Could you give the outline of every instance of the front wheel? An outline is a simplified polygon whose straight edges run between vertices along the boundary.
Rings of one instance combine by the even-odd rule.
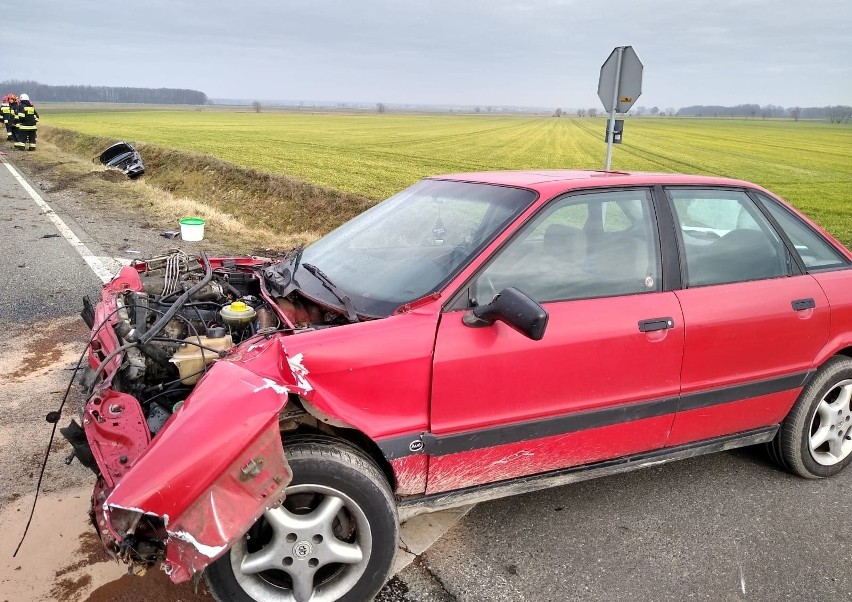
[[[852,357],[836,356],[825,363],[804,388],[796,403],[783,423],[775,440],[769,444],[771,455],[787,470],[805,478],[822,478],[836,475],[852,462]]]
[[[226,554],[207,568],[205,577],[212,595],[221,602],[330,602],[339,600],[351,602],[371,600],[388,579],[397,547],[398,522],[395,504],[385,476],[371,460],[357,449],[332,439],[313,437],[285,443],[287,458],[293,472],[293,479],[286,489],[286,497],[281,506],[266,511],[245,536],[236,542]]]

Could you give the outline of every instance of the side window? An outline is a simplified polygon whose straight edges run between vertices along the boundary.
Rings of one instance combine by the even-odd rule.
[[[686,264],[687,287],[742,282],[790,275],[789,257],[784,244],[751,199],[744,192],[731,190],[669,189],[677,224],[680,230],[682,249]]]
[[[622,232],[628,230],[632,224],[627,214],[622,206],[618,202],[610,201],[602,203],[602,210],[603,230],[606,232]]]
[[[579,299],[660,291],[660,263],[650,199],[646,190],[630,190],[586,193],[559,198],[513,239],[476,279],[471,293],[478,305],[488,303],[502,289],[515,286],[539,302]]]
[[[812,230],[809,226],[776,201],[764,195],[759,195],[765,207],[787,235],[792,242],[807,268],[812,269],[836,267],[842,267],[848,265],[848,261],[816,232]]]

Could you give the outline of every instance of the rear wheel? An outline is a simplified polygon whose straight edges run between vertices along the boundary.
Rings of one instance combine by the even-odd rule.
[[[836,475],[852,462],[852,358],[837,356],[826,362],[804,388],[792,410],[783,423],[776,439],[770,443],[770,454],[787,470],[805,478],[822,478]]]
[[[355,448],[333,439],[312,437],[285,442],[287,459],[293,471],[293,479],[286,490],[286,498],[281,506],[266,511],[246,535],[234,544],[228,553],[207,568],[205,578],[214,597],[221,602],[328,602],[340,600],[353,602],[372,599],[388,578],[397,546],[398,522],[394,500],[385,477],[372,460]]]

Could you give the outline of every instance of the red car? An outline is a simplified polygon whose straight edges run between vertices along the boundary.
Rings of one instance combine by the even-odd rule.
[[[398,520],[415,514],[600,476],[721,450],[764,443],[781,466],[808,479],[835,475],[852,462],[852,253],[772,193],[746,182],[711,177],[586,171],[527,171],[453,175],[425,179],[283,260],[190,258],[180,252],[125,268],[83,312],[92,327],[83,422],[63,428],[78,457],[96,472],[92,519],[108,552],[140,570],[158,563],[178,583],[202,571],[218,600],[311,602],[371,599],[389,576],[397,544]]]

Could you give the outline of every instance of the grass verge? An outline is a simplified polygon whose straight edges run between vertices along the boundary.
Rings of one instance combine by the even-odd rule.
[[[39,161],[41,168],[50,171],[55,186],[73,186],[105,202],[116,202],[145,211],[154,226],[174,229],[179,218],[191,215],[205,219],[209,231],[227,245],[253,249],[279,249],[314,240],[374,204],[373,200],[285,177],[237,166],[209,156],[164,148],[149,144],[136,145],[146,166],[146,175],[132,182],[114,170],[107,170],[90,160],[117,140],[95,136],[46,125],[39,130],[39,143],[52,158]]]

